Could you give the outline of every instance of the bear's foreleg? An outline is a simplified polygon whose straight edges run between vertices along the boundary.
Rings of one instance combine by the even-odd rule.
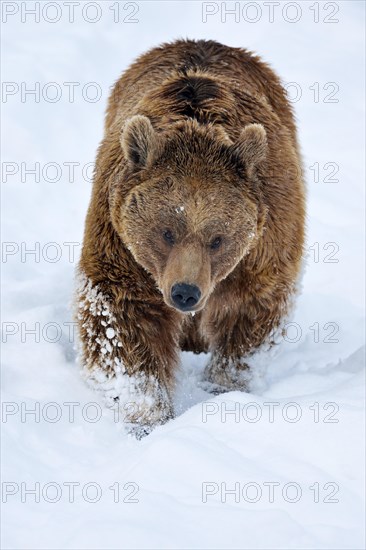
[[[117,405],[126,423],[136,427],[151,426],[163,423],[173,416],[173,409],[171,395],[174,384],[174,377],[178,359],[178,319],[174,312],[157,304],[118,298],[118,291],[114,292],[113,285],[92,285],[90,280],[85,279],[79,288],[77,313],[82,352],[82,359],[85,375],[89,383],[103,392],[103,396],[110,406]]]
[[[207,388],[210,392],[217,394],[230,391],[246,391],[249,378],[249,368],[245,361],[245,357],[248,355],[250,347],[248,339],[245,333],[241,330],[245,320],[241,318],[234,327],[220,329],[218,326],[216,331],[211,331],[211,346],[210,344],[211,357],[209,362],[204,371],[203,377],[204,381],[208,383]]]
[[[229,391],[247,391],[250,378],[249,367],[247,361],[255,352],[262,348],[269,348],[275,343],[284,321],[284,302],[280,303],[275,308],[262,308],[259,304],[254,308],[239,307],[227,314],[224,309],[218,310],[211,317],[204,328],[204,332],[210,344],[211,358],[204,372],[204,381],[208,383],[207,389],[214,393],[221,393]]]

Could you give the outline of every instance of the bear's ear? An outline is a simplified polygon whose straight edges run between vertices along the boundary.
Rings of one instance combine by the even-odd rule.
[[[268,145],[266,132],[264,128],[261,124],[254,123],[248,125],[242,130],[238,140],[233,146],[234,151],[240,158],[243,161],[248,173],[251,173],[256,166],[266,158]]]
[[[154,149],[155,143],[155,132],[150,121],[147,117],[140,115],[135,115],[126,121],[121,134],[120,139],[123,152],[126,158],[131,165],[136,168],[141,168],[145,167],[150,159]]]

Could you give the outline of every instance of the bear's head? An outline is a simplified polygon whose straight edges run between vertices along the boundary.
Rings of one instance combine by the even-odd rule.
[[[244,127],[234,144],[220,126],[209,124],[202,125],[194,120],[175,122],[168,131],[156,132],[148,117],[137,115],[126,121],[121,136],[121,144],[126,165],[112,192],[111,215],[114,227],[135,260],[151,274],[162,293],[167,305],[184,312],[198,311],[203,308],[216,285],[230,274],[254,245],[262,230],[265,218],[257,174],[260,163],[265,159],[267,148],[266,132],[260,124],[251,124]]]

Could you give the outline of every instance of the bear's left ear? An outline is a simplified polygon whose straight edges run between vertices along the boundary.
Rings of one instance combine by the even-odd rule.
[[[240,158],[243,161],[248,173],[252,173],[255,167],[266,158],[268,146],[266,132],[264,128],[261,124],[254,123],[247,126],[242,130],[238,140],[232,147],[234,151]]]
[[[142,168],[146,166],[151,157],[156,145],[156,139],[155,132],[150,121],[147,117],[140,115],[135,115],[126,121],[121,134],[120,139],[123,152],[130,165],[136,168]]]

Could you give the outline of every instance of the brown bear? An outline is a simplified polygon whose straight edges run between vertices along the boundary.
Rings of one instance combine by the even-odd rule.
[[[86,221],[77,292],[79,333],[82,346],[82,361],[89,380],[100,387],[107,398],[125,408],[126,420],[133,426],[153,426],[173,417],[172,397],[180,350],[212,353],[203,376],[216,392],[247,388],[247,359],[257,350],[274,342],[274,335],[281,330],[295,293],[300,270],[304,235],[305,193],[293,114],[279,79],[270,68],[251,52],[204,40],[179,40],[153,49],[134,62],[116,84],[110,98],[105,123],[105,135],[98,151],[92,195]]]

